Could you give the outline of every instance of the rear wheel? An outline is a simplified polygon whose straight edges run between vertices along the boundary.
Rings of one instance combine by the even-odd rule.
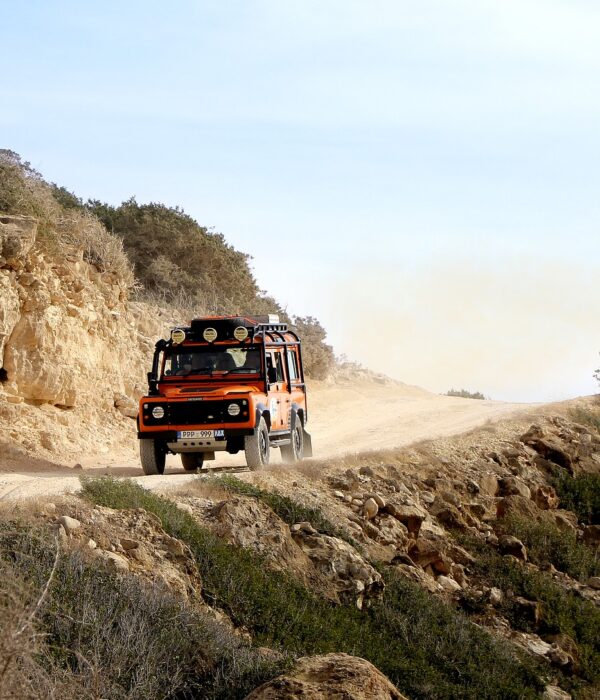
[[[268,465],[270,456],[270,450],[269,435],[267,425],[263,417],[261,417],[254,433],[244,438],[244,445],[246,461],[249,468],[253,470],[258,470]]]
[[[140,457],[143,470],[146,475],[155,475],[164,473],[166,456],[166,451],[162,443],[152,439],[140,439]]]
[[[204,453],[181,453],[181,459],[183,467],[187,471],[195,471],[202,468],[204,461]]]
[[[304,455],[304,434],[302,424],[300,420],[296,418],[291,434],[291,441],[289,445],[283,445],[281,448],[281,453],[283,461],[289,463],[297,462],[302,460]]]

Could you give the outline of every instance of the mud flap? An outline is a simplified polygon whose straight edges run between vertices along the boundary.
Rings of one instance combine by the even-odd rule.
[[[305,458],[310,458],[313,456],[312,439],[309,433],[303,429],[303,450]]]

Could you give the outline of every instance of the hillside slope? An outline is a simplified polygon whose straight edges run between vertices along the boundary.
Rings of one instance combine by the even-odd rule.
[[[246,474],[242,477],[198,477],[175,494],[159,497],[126,480],[85,480],[81,497],[4,502],[0,510],[0,563],[10,608],[0,606],[0,621],[6,629],[23,630],[11,649],[0,645],[0,659],[8,670],[0,679],[0,691],[10,684],[24,688],[33,680],[63,697],[319,698],[442,700],[446,698],[592,700],[600,691],[600,441],[598,407],[590,401],[501,421],[466,434],[405,448]],[[25,622],[27,603],[49,579],[48,592]],[[135,629],[135,654],[127,642]],[[18,590],[12,581],[28,582]]]

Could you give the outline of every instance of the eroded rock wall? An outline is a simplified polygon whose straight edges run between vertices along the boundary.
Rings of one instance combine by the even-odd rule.
[[[0,226],[0,460],[19,457],[23,452],[60,461],[80,460],[112,449],[131,450],[135,449],[135,427],[131,417],[135,412],[135,404],[142,393],[154,343],[171,322],[166,312],[143,304],[129,302],[127,287],[111,271],[103,272],[84,260],[82,251],[75,248],[58,251],[53,255],[41,253],[36,245],[37,226],[35,220],[25,217],[1,216]]]

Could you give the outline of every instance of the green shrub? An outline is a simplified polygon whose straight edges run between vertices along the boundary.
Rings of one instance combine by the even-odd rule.
[[[96,201],[88,202],[89,210],[97,216],[107,228],[122,240],[126,251],[135,268],[135,273],[145,292],[152,299],[162,299],[167,305],[186,297],[188,305],[196,305],[200,314],[213,313],[278,313],[285,315],[282,309],[272,299],[265,297],[257,285],[249,264],[249,256],[235,249],[226,242],[222,234],[215,233],[202,226],[178,207],[169,207],[159,203],[139,204],[132,198],[116,207]]]
[[[476,554],[476,562],[473,568],[476,575],[484,579],[487,585],[494,586],[506,592],[512,592],[513,596],[505,595],[501,610],[515,629],[526,631],[535,631],[543,635],[563,633],[573,638],[577,644],[581,660],[581,668],[580,675],[587,680],[596,684],[600,683],[600,610],[594,604],[563,588],[556,584],[549,573],[529,570],[509,557],[502,556],[487,546],[474,539],[462,537],[460,542]],[[515,601],[514,596],[519,596],[541,603],[541,616],[538,625],[524,617]]]
[[[332,347],[325,342],[326,336],[326,332],[318,320],[310,316],[306,317],[294,317],[292,327],[298,334],[303,342],[303,363],[306,374],[310,377],[316,379],[324,379],[328,376],[334,365],[334,355]]]
[[[530,560],[537,565],[551,564],[557,569],[576,579],[585,582],[589,577],[600,575],[600,560],[591,548],[577,541],[576,533],[571,530],[564,530],[549,522],[537,522],[514,516],[502,520],[503,525],[509,533],[520,539],[526,546]]]
[[[43,633],[44,645],[37,653],[46,678],[64,679],[75,692],[68,697],[96,697],[137,699],[156,698],[242,698],[256,686],[280,673],[288,663],[285,657],[274,661],[243,641],[224,626],[173,596],[164,585],[146,583],[131,575],[118,575],[98,561],[89,561],[77,551],[62,554],[49,593],[37,616],[38,636]],[[41,589],[48,578],[54,558],[54,544],[47,533],[33,533],[26,527],[15,528],[15,523],[1,523],[0,528],[1,556],[30,587]],[[35,697],[52,697],[51,692]]]
[[[556,467],[551,478],[551,482],[560,498],[561,507],[575,512],[579,520],[585,524],[600,524],[600,474],[582,474],[574,477],[564,470]]]
[[[600,409],[592,407],[584,408],[579,406],[570,410],[569,414],[572,420],[583,425],[585,425],[600,433]]]
[[[450,607],[432,598],[415,584],[392,574],[386,576],[387,590],[383,600],[362,611],[353,606],[336,606],[318,598],[286,574],[269,570],[260,557],[250,551],[227,544],[200,526],[192,516],[178,509],[173,502],[148,492],[131,482],[103,479],[83,482],[84,495],[94,503],[116,508],[144,508],[158,516],[168,533],[185,541],[195,555],[209,600],[223,607],[237,624],[245,626],[252,634],[256,643],[274,646],[293,654],[314,654],[341,651],[368,659],[414,700],[421,698],[496,698],[501,699],[538,697],[542,686],[536,666],[518,657],[510,645],[493,638]]]

